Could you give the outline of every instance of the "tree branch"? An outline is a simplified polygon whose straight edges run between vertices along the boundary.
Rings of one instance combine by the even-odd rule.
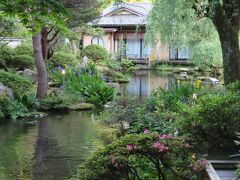
[[[57,36],[59,32],[59,30],[57,30],[54,34],[48,41],[48,43],[52,42]]]

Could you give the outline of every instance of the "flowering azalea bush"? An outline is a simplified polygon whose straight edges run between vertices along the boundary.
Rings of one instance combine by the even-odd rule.
[[[160,179],[202,179],[205,174],[206,160],[198,160],[195,155],[191,151],[191,145],[183,139],[178,137],[174,137],[170,134],[153,134],[146,130],[145,129],[144,133],[131,135],[127,135],[117,140],[102,150],[97,151],[89,160],[79,167],[78,174],[79,178],[84,179]]]

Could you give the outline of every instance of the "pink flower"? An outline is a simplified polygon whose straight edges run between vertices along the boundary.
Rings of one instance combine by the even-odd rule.
[[[197,171],[197,165],[194,165],[193,168],[194,171]]]
[[[164,146],[163,148],[162,146],[160,149],[160,152],[164,152],[165,150]]]
[[[111,161],[114,166],[116,163],[116,159],[114,157],[110,159],[112,160]]]
[[[162,134],[160,138],[162,139],[166,139],[168,136],[165,134],[163,134],[163,136]]]
[[[201,163],[201,168],[205,168],[206,164],[206,160],[201,160],[200,165]]]
[[[167,136],[167,139],[171,139],[172,137],[171,133],[170,135],[169,133]]]
[[[148,134],[149,132],[146,128],[144,131],[144,134]]]
[[[164,134],[159,137],[162,139],[171,139],[172,137],[172,135],[170,134],[166,135],[168,134]]]
[[[138,148],[138,146],[136,145],[134,145],[134,150],[137,150]]]
[[[190,148],[190,147],[189,143],[186,143],[185,146],[186,148]]]
[[[126,149],[129,151],[133,150],[132,149],[132,146],[130,145],[126,145]]]
[[[163,145],[159,142],[156,142],[152,144],[152,147],[155,148],[159,148]]]

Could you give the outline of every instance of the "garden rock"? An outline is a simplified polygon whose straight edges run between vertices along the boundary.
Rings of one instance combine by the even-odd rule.
[[[92,104],[88,103],[82,103],[80,104],[72,105],[68,107],[69,110],[76,111],[91,110],[95,108],[96,107]]]
[[[29,69],[25,69],[23,72],[23,76],[29,79],[33,82],[36,83],[38,80],[37,72],[33,71]]]
[[[14,99],[13,94],[11,89],[6,86],[4,86],[4,85],[0,83],[0,96],[6,95],[10,100],[13,100]]]
[[[113,87],[113,89],[114,87],[117,93],[117,95],[120,95],[121,94],[120,89],[120,85],[117,83],[106,83],[107,86],[111,88]]]

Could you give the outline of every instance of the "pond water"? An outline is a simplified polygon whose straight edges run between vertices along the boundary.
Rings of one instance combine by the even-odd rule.
[[[83,162],[91,152],[110,143],[112,138],[111,131],[94,121],[94,112],[72,112],[63,114],[59,113],[51,114],[45,118],[38,120],[39,121],[33,120],[29,122],[20,121],[4,123],[0,124],[0,180],[24,179],[49,180],[54,179],[61,180],[72,176],[76,171],[77,166]],[[121,85],[121,90],[124,95],[128,95],[137,96],[141,99],[149,95],[152,90],[158,86],[167,87],[172,75],[168,75],[152,71],[136,71],[128,84]]]

